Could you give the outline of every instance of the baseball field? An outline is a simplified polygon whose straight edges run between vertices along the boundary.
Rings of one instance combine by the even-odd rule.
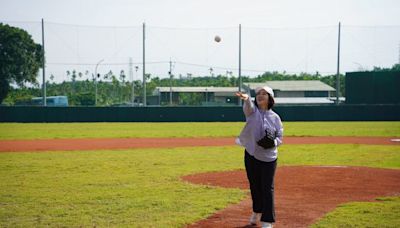
[[[245,123],[234,122],[230,123],[72,123],[36,124],[0,123],[0,227],[224,227],[244,227],[251,212],[248,188],[243,169],[243,149],[233,143]],[[400,122],[284,122],[284,144],[279,149],[279,154],[276,184],[277,227],[400,227],[400,143],[393,139],[400,139]]]

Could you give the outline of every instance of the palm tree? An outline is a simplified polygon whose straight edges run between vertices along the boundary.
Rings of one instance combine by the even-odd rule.
[[[120,75],[120,79],[124,84],[126,76],[124,70],[121,70]]]

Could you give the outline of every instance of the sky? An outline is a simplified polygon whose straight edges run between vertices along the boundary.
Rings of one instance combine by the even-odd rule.
[[[123,69],[129,77],[137,80],[141,78],[142,70],[142,23],[146,25],[146,73],[168,78],[169,61],[171,61],[173,75],[197,75],[228,74],[237,75],[239,62],[238,45],[239,23],[242,27],[242,75],[255,76],[265,71],[285,71],[291,73],[307,72],[311,73],[332,74],[336,73],[338,22],[342,24],[340,72],[371,69],[375,66],[389,67],[400,62],[400,4],[399,0],[304,0],[300,1],[278,0],[251,0],[247,1],[229,0],[129,0],[34,0],[0,0],[0,22],[26,29],[32,36],[36,42],[41,43],[41,31],[40,22],[43,17],[45,23],[46,73],[54,75],[57,81],[69,79],[65,71],[74,69],[86,73],[88,78],[95,72],[105,75],[108,71],[119,72]],[[215,35],[221,36],[222,42],[216,43],[213,39]],[[138,66],[138,71],[131,70],[134,66]]]

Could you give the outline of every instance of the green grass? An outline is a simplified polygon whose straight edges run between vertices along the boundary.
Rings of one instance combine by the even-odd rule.
[[[46,123],[0,123],[0,139],[41,139],[64,138],[130,138],[134,137],[141,138],[154,138],[199,137],[217,137],[234,136],[239,134],[240,130],[245,124],[241,122],[229,123],[220,123],[215,123]]]
[[[169,149],[147,149],[100,151],[22,153],[0,153],[0,227],[57,227],[61,226],[74,227],[82,226],[117,227],[180,227],[188,223],[204,218],[229,204],[236,203],[245,197],[246,192],[238,189],[228,189],[195,185],[183,182],[178,178],[183,175],[212,171],[223,171],[243,168],[243,149],[236,146],[224,147],[179,148]],[[397,146],[345,145],[283,145],[280,150],[279,165],[356,165],[400,169],[400,154]],[[343,214],[332,214],[326,224],[340,224]],[[391,224],[400,225],[398,220],[393,215],[384,218]],[[377,208],[398,207],[400,203],[396,198],[393,205],[376,206]],[[379,223],[373,216],[364,216],[354,211],[359,217]],[[368,209],[369,205],[361,204],[360,210]],[[324,227],[325,217],[321,222]]]
[[[400,121],[372,122],[348,122],[290,122],[284,123],[285,129],[285,135],[290,136],[389,136],[387,137],[394,136],[400,137]]]
[[[229,204],[239,202],[247,194],[240,189],[227,189],[195,185],[182,182],[180,176],[194,173],[230,170],[243,168],[243,150],[235,145],[230,147],[216,147],[98,151],[26,153],[0,153],[0,227],[76,227],[80,226],[121,227],[180,227],[185,224],[204,218]],[[238,135],[244,122],[230,123],[76,123],[34,124],[0,123],[0,140],[11,139],[91,138],[168,137],[233,137]],[[340,165],[400,169],[400,146],[348,145],[284,145],[280,147],[279,166],[288,165]],[[369,227],[396,227],[400,227],[399,215],[400,197],[382,199],[378,202],[361,202],[344,204],[320,220],[314,227]],[[400,137],[400,122],[284,122],[285,136],[387,136]]]
[[[361,145],[353,144],[330,145],[329,144],[324,144],[320,145],[284,145],[279,148],[279,165],[333,165],[356,166],[362,166],[380,168],[400,168],[400,146]]]
[[[315,224],[311,226],[312,228],[329,227],[368,227],[373,228],[378,227],[382,228],[389,227],[395,228],[400,227],[400,197],[389,197],[385,198],[378,198],[378,202],[357,202],[349,203],[341,205],[332,212],[328,213],[325,217]]]
[[[136,137],[140,138],[163,137],[167,138],[182,137],[233,137],[239,134],[244,125],[244,122],[225,122],[203,123],[197,122],[195,123],[46,123],[0,123],[0,140],[13,139],[43,139],[66,138],[127,138]],[[395,122],[284,122],[284,132],[285,136],[387,136],[400,137],[400,121]]]
[[[179,227],[187,223],[198,220],[230,204],[237,203],[247,194],[240,189],[227,189],[195,185],[182,182],[180,176],[193,173],[217,170],[229,170],[241,167],[241,151],[235,149],[220,147],[208,148],[147,149],[141,150],[63,152],[31,153],[0,153],[0,227],[34,227],[38,226],[61,227],[97,226],[102,227]]]

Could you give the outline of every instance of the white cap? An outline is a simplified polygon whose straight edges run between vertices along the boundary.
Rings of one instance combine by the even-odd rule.
[[[257,87],[255,90],[256,95],[261,89],[264,89],[270,96],[274,97],[274,93],[272,89],[273,88],[271,88],[267,86],[263,86],[261,87]]]

